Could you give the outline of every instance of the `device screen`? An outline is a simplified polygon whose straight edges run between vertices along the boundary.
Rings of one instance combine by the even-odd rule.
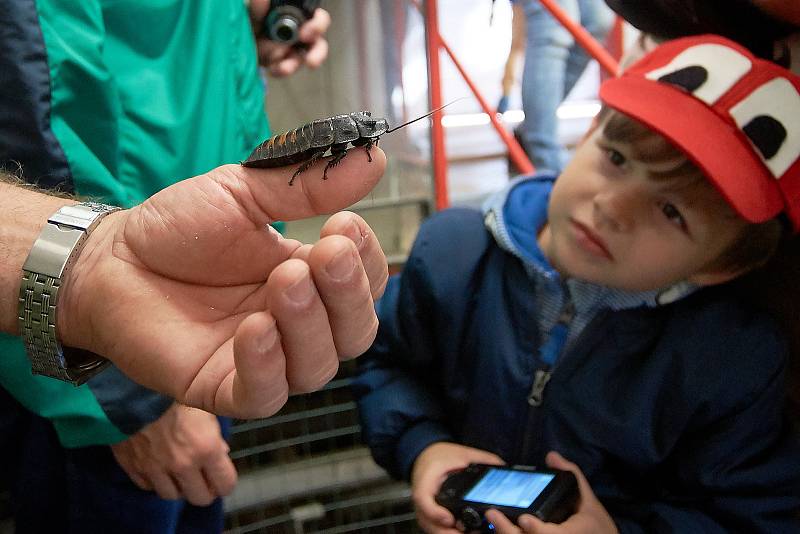
[[[511,506],[522,508],[528,508],[556,475],[545,473],[529,472],[490,468],[484,475],[464,496],[464,500],[495,505]]]

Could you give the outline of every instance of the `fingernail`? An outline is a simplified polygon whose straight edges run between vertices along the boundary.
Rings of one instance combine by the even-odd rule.
[[[274,324],[261,332],[258,340],[259,348],[265,351],[271,349],[274,345],[276,341],[277,337],[277,329]]]
[[[365,235],[361,233],[360,227],[352,220],[345,230],[345,235],[349,238],[356,244],[357,248],[360,248],[365,239]]]
[[[285,290],[285,295],[292,301],[298,304],[304,304],[311,300],[314,294],[314,289],[310,279],[308,276],[304,276],[301,279]]]
[[[355,258],[352,249],[348,249],[338,252],[326,265],[325,270],[332,279],[337,281],[342,280],[352,273],[356,266]]]

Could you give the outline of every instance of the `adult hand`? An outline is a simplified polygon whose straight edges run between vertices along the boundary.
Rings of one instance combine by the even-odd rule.
[[[217,414],[243,418],[271,416],[284,404],[289,394],[317,390],[336,374],[339,360],[358,356],[370,346],[378,329],[373,299],[381,295],[388,277],[386,259],[370,227],[356,214],[345,212],[333,215],[324,226],[318,243],[300,250],[301,242],[285,238],[267,225],[274,220],[291,220],[336,211],[364,197],[375,185],[386,167],[383,151],[373,147],[371,163],[364,149],[353,150],[322,180],[324,160],[317,163],[288,185],[296,166],[272,169],[252,169],[230,164],[166,188],[135,208],[109,214],[92,233],[60,289],[58,328],[64,345],[87,349],[108,358],[134,380],[181,402]]]
[[[118,463],[136,485],[143,490],[154,491],[163,499],[185,498],[194,505],[207,506],[217,497],[228,495],[233,489],[237,480],[237,472],[228,455],[229,448],[220,431],[220,426],[216,416],[200,410],[183,406],[176,403],[157,420],[126,440],[110,447]]]
[[[437,442],[425,448],[415,460],[411,475],[412,497],[415,507],[417,519],[420,527],[429,534],[453,534],[460,533],[454,517],[450,511],[436,503],[435,496],[449,473],[465,468],[471,463],[480,463],[500,465],[504,463],[500,457],[490,452],[453,443],[445,442]]]
[[[587,480],[576,464],[568,461],[556,452],[552,451],[546,456],[546,464],[552,468],[571,471],[577,477],[580,494],[580,502],[576,513],[561,524],[546,523],[531,515],[527,514],[520,516],[517,527],[498,510],[491,510],[484,515],[491,522],[497,534],[614,534],[619,533],[611,517],[594,494]]]
[[[271,0],[251,0],[249,5],[251,22],[256,41],[259,63],[268,68],[272,75],[278,77],[284,77],[296,72],[303,64],[312,69],[318,67],[326,60],[328,53],[328,44],[324,36],[331,23],[330,13],[321,8],[317,8],[311,18],[301,25],[298,35],[301,46],[288,46],[268,39],[263,34],[263,25]]]

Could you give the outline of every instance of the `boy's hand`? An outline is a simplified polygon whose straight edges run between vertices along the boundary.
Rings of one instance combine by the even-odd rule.
[[[447,442],[437,442],[424,449],[417,458],[414,464],[411,477],[412,497],[415,506],[417,518],[420,527],[429,534],[460,533],[456,526],[456,520],[448,510],[435,502],[435,496],[449,473],[465,468],[471,463],[478,463],[502,465],[504,461],[495,454],[482,450]]]
[[[580,500],[578,508],[575,514],[561,524],[546,523],[531,515],[526,514],[519,517],[519,525],[515,525],[498,510],[491,510],[486,513],[486,518],[493,524],[496,534],[516,534],[520,533],[531,534],[612,534],[618,533],[615,523],[594,494],[588,482],[576,464],[568,461],[556,452],[552,451],[546,457],[546,464],[551,468],[571,471],[577,478],[580,494]]]

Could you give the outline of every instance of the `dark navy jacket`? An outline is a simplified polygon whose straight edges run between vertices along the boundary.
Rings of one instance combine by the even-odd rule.
[[[392,278],[378,308],[381,328],[372,349],[359,360],[360,373],[355,382],[364,436],[377,462],[398,478],[407,478],[418,453],[435,441],[451,441],[494,452],[511,464],[542,465],[546,451],[556,450],[579,465],[622,532],[800,532],[800,457],[797,437],[791,433],[783,413],[785,347],[773,324],[719,287],[702,289],[667,306],[599,312],[557,363],[539,408],[528,404],[541,337],[536,325],[532,281],[520,260],[497,246],[478,211],[454,208],[433,216],[422,227],[402,274]]]

